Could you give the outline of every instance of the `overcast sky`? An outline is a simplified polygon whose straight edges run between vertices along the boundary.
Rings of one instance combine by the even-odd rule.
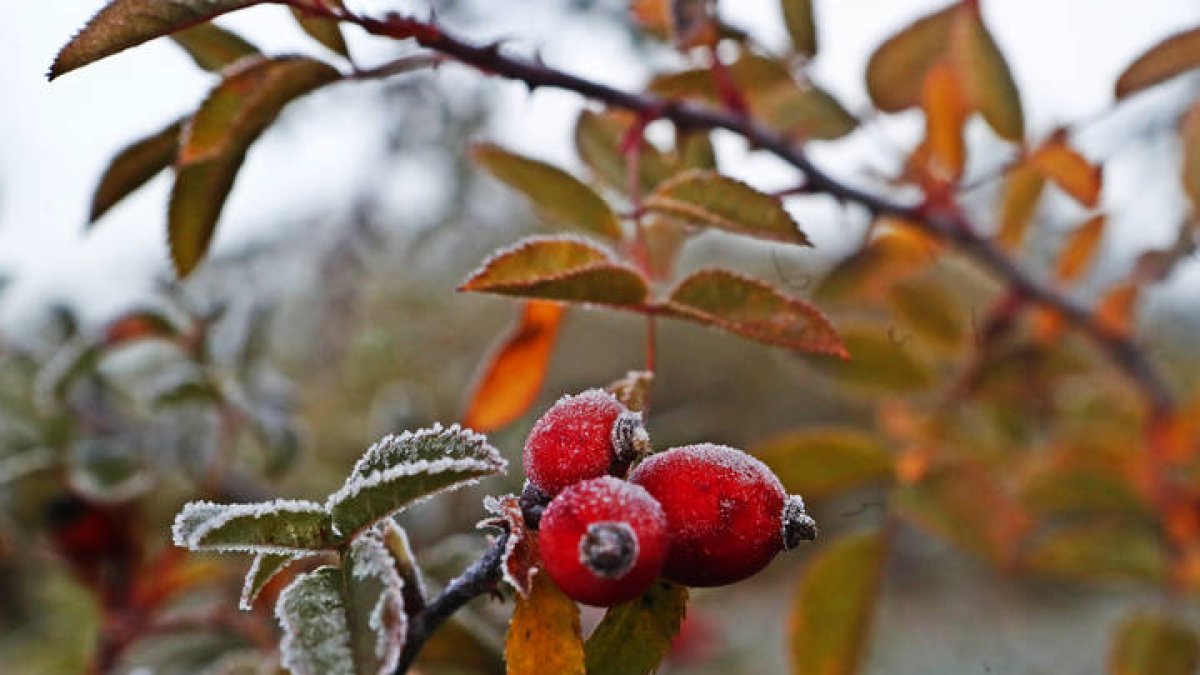
[[[94,233],[84,236],[83,225],[90,193],[105,163],[121,146],[194,108],[212,81],[171,44],[159,42],[124,53],[48,84],[43,76],[57,49],[103,2],[95,0],[14,3],[0,27],[6,57],[0,65],[0,212],[0,272],[15,278],[14,293],[0,312],[0,320],[17,321],[49,297],[82,298],[93,316],[103,316],[144,291],[150,278],[165,268],[164,213],[168,183],[163,176],[108,215]],[[984,0],[985,15],[1015,72],[1033,135],[1043,134],[1056,125],[1088,117],[1112,104],[1112,83],[1124,65],[1149,45],[1173,32],[1200,24],[1200,3],[1190,0]],[[365,106],[354,106],[352,85],[303,101],[304,113],[290,116],[286,129],[267,135],[253,151],[223,218],[217,251],[263,235],[254,225],[282,220],[298,211],[343,206],[360,180],[380,124]],[[478,38],[509,37],[514,50],[539,50],[546,61],[613,84],[635,88],[645,80],[644,66],[632,55],[622,31],[590,22],[568,21],[554,3],[531,0],[491,0],[484,4],[496,19],[467,31]],[[863,73],[871,49],[916,16],[945,4],[944,0],[817,0],[822,44],[814,75],[854,110],[866,109]],[[569,132],[578,101],[573,95],[541,91],[530,97],[520,86],[497,84],[497,99],[504,113],[492,135],[521,150],[556,161],[571,162]],[[1145,165],[1132,161],[1108,170],[1110,199],[1136,202],[1125,210],[1154,218],[1130,218],[1116,243],[1160,241],[1183,203],[1169,179],[1148,185]],[[314,51],[279,7],[261,6],[221,20],[270,52]],[[723,10],[731,20],[762,36],[768,45],[785,44],[776,0],[725,0]],[[862,169],[863,147],[878,140],[864,137],[851,142],[858,149],[820,148],[815,154],[842,173]],[[731,167],[738,173],[767,184],[790,179],[771,160]],[[411,0],[350,2],[362,10],[415,9],[424,14],[424,3]],[[352,48],[364,63],[380,53],[373,40],[351,30]],[[400,194],[420,195],[424,176],[415,172],[397,177]],[[446,68],[437,76],[448,83],[477,75]],[[814,207],[814,221],[833,214],[827,204]],[[883,127],[904,135],[905,125]],[[1095,151],[1108,154],[1101,138]]]

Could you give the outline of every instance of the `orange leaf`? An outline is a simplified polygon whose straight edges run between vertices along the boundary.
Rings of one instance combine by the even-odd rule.
[[[1029,161],[1035,167],[1046,177],[1081,204],[1092,209],[1098,205],[1102,186],[1102,168],[1092,164],[1074,149],[1069,146],[1062,135],[1056,135],[1032,154]]]
[[[926,114],[926,130],[928,149],[927,171],[936,179],[954,184],[961,177],[965,162],[966,151],[963,136],[963,128],[969,113],[969,107],[956,70],[949,61],[943,60],[934,65],[925,76],[922,92],[922,105]]]
[[[1118,334],[1126,335],[1131,332],[1133,323],[1135,306],[1140,292],[1140,287],[1134,283],[1124,282],[1112,288],[1101,301],[1096,311],[1097,317],[1100,323],[1110,330]]]
[[[630,10],[636,21],[653,34],[663,37],[669,34],[672,25],[671,12],[671,4],[669,0],[632,0]]]
[[[1001,204],[1000,223],[997,239],[1001,246],[1010,251],[1017,248],[1023,241],[1031,223],[1045,185],[1045,179],[1038,169],[1028,164],[1021,164],[1010,173],[1007,179]]]
[[[585,675],[584,656],[578,607],[544,574],[536,574],[533,578],[532,592],[526,597],[518,596],[506,640],[505,654],[508,675],[540,675],[546,673],[569,675]]]
[[[1043,307],[1037,307],[1030,313],[1031,331],[1037,343],[1048,346],[1055,344],[1065,332],[1066,324],[1062,314],[1056,310]]]
[[[530,301],[525,304],[521,317],[511,332],[501,342],[479,378],[469,406],[463,420],[463,425],[481,432],[488,432],[504,427],[524,414],[534,402],[545,377],[565,308],[557,303],[542,301]]]
[[[1098,253],[1105,229],[1107,217],[1103,215],[1097,215],[1088,220],[1070,234],[1065,247],[1059,257],[1057,274],[1059,279],[1065,282],[1076,280],[1083,274]]]

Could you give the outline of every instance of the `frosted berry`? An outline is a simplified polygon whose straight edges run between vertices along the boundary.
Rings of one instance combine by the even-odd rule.
[[[607,607],[631,600],[646,591],[658,577],[667,554],[668,541],[667,522],[661,507],[644,489],[610,475],[571,485],[553,499],[542,515],[539,544],[546,573],[569,597],[584,604]]]
[[[663,573],[666,578],[689,586],[720,586],[742,580],[761,570],[780,552],[817,537],[815,523],[805,512],[800,496],[788,496],[778,478],[762,462],[739,450],[714,444],[701,444],[672,449],[649,457],[633,471],[630,481],[645,488],[661,505],[666,515],[671,542]]]
[[[623,473],[635,457],[646,452],[649,444],[639,413],[630,412],[612,395],[602,390],[594,389],[560,399],[536,422],[525,443],[523,457],[526,474],[532,484],[551,496],[580,481],[605,475]]]

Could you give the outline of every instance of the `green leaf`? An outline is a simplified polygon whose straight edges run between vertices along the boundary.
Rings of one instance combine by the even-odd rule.
[[[233,63],[248,56],[258,56],[262,53],[254,46],[236,34],[211,23],[201,23],[172,35],[172,39],[182,47],[199,67],[207,71],[218,72]]]
[[[840,334],[849,359],[845,362],[813,361],[814,365],[825,373],[852,387],[896,393],[914,392],[927,389],[934,385],[935,377],[926,361],[914,351],[913,345],[901,340],[897,334],[888,332],[884,327],[868,325],[854,325],[841,329]]]
[[[917,334],[942,350],[953,350],[961,346],[967,331],[963,309],[958,300],[938,279],[924,278],[914,278],[894,283],[889,290],[888,298],[893,310]]]
[[[169,206],[169,240],[172,259],[180,277],[188,275],[206,254],[221,211],[248,149],[289,102],[302,95],[340,78],[338,71],[323,62],[301,57],[245,60],[214,89],[185,128],[175,182]]]
[[[764,282],[725,269],[709,269],[697,272],[683,280],[673,291],[663,308],[668,314],[705,324],[761,342],[798,351],[831,355],[846,359],[847,353],[841,339],[825,317],[808,303],[785,295]]]
[[[1005,562],[1014,544],[1010,537],[1009,515],[1014,511],[1013,504],[1001,490],[992,476],[981,469],[971,466],[955,466],[937,470],[918,483],[903,486],[894,491],[893,503],[898,514],[924,529],[990,561]]]
[[[585,232],[618,242],[623,234],[619,219],[605,200],[589,187],[565,171],[546,163],[511,153],[493,144],[475,144],[471,151],[472,158],[500,180],[526,195],[539,210],[551,219]]]
[[[94,223],[116,204],[143,185],[160,172],[173,164],[178,152],[183,121],[176,121],[159,132],[133,143],[119,152],[106,168],[93,196],[88,223]]]
[[[757,107],[763,120],[769,124],[802,141],[815,140],[836,140],[854,131],[858,125],[858,120],[835,98],[825,90],[810,83],[802,87],[788,81],[767,91],[757,99]]]
[[[53,79],[85,65],[156,38],[185,29],[231,11],[258,4],[264,0],[113,0],[99,11],[85,26],[58,54],[49,72],[49,78]]]
[[[284,633],[280,646],[282,664],[295,675],[389,673],[395,668],[404,643],[407,625],[402,596],[403,582],[396,572],[390,555],[373,532],[354,541],[339,567],[325,566],[295,579],[281,594],[276,609],[276,616]]]
[[[814,18],[813,5],[812,0],[781,0],[781,6],[786,28],[792,42],[794,52],[811,58],[818,52],[818,35]]]
[[[1136,59],[1119,77],[1115,88],[1116,98],[1121,99],[1165,81],[1194,68],[1200,67],[1200,27],[1183,31],[1169,37],[1148,50]]]
[[[1148,508],[1131,483],[1117,472],[1109,468],[1070,468],[1041,472],[1028,477],[1021,488],[1020,498],[1023,505],[1035,513],[1046,516],[1107,513],[1127,515],[1148,514]]]
[[[341,488],[327,498],[326,507],[332,515],[335,528],[343,537],[347,537],[416,502],[441,492],[472,484],[482,477],[504,472],[507,463],[483,436],[454,425],[448,428],[436,425],[428,429],[385,437],[367,450]]]
[[[576,149],[581,159],[597,178],[621,194],[627,194],[630,187],[627,158],[621,151],[621,144],[633,126],[634,118],[626,114],[612,112],[600,113],[584,110],[577,121],[574,137]],[[639,162],[639,181],[641,190],[646,193],[674,173],[671,163],[663,153],[649,143],[642,146]]]
[[[175,545],[192,550],[238,551],[286,555],[331,549],[337,544],[331,528],[329,512],[318,503],[290,500],[276,500],[272,502],[224,505],[205,501],[191,502],[185,505],[176,517],[172,530]]]
[[[863,661],[886,553],[886,540],[881,533],[848,535],[817,554],[802,577],[791,615],[790,630],[790,650],[793,672],[797,675],[854,675]]]
[[[490,257],[457,290],[493,293],[506,295],[624,307],[639,308],[645,305],[649,292],[645,278],[637,271],[616,261],[610,253],[585,241],[563,237],[531,237]]]
[[[508,675],[540,675],[545,672],[566,675],[584,675],[584,657],[578,606],[560,590],[546,574],[535,574],[532,589],[528,595],[518,595],[515,602],[516,606],[506,635],[505,654]]]
[[[780,479],[789,493],[803,495],[806,499],[826,497],[847,489],[873,482],[890,479],[892,475],[893,458],[876,436],[850,428],[827,427],[806,429],[781,435],[767,440],[752,448],[751,453],[767,464]]]
[[[251,611],[254,602],[263,589],[272,579],[289,566],[297,558],[291,554],[257,553],[252,564],[246,575],[239,601],[239,608],[245,611]]]
[[[348,48],[338,22],[330,19],[314,16],[294,7],[290,10],[298,24],[304,32],[327,48],[331,51],[343,57],[349,58]]]
[[[1112,675],[1193,675],[1200,666],[1200,644],[1195,633],[1190,627],[1171,617],[1149,614],[1129,616],[1118,628],[1110,663]]]
[[[990,33],[982,21],[978,5],[964,4],[956,18],[952,39],[952,55],[970,99],[986,121],[1001,138],[1020,143],[1024,138],[1024,120],[1019,93],[1008,66]]]
[[[743,182],[712,171],[691,170],[680,174],[662,184],[644,200],[645,210],[699,226],[705,226],[764,239],[803,245],[812,245],[778,199],[759,191]]]
[[[868,92],[872,100],[878,108],[886,112],[896,112],[919,105],[926,73],[945,54],[957,8],[956,4],[922,18],[884,42],[873,54],[868,63],[866,76]]]
[[[1096,580],[1133,580],[1155,582],[1163,579],[1167,569],[1164,548],[1166,544],[1150,530],[1133,525],[1100,523],[1070,526],[1046,535],[1027,550],[1023,558],[1025,568],[1036,574],[1073,579]]]
[[[656,671],[669,651],[683,621],[687,603],[687,590],[682,586],[666,581],[660,581],[640,597],[609,609],[585,644],[587,675],[647,675]]]

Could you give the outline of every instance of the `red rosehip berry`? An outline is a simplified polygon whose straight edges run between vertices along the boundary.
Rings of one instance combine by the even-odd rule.
[[[642,425],[640,413],[629,412],[611,393],[598,389],[592,389],[573,396],[562,397],[535,424],[524,446],[523,461],[529,481],[551,497],[577,482],[609,474],[622,474],[635,457],[646,452],[649,446],[648,438]]]
[[[644,489],[610,475],[577,483],[567,488],[552,500],[542,516],[539,537],[539,546],[546,573],[569,597],[584,604],[607,607],[631,600],[645,592],[658,577],[667,554],[668,541],[667,522],[661,507]]]
[[[776,476],[762,462],[739,450],[714,444],[698,444],[669,450],[649,457],[633,470],[630,481],[645,488],[661,505],[666,515],[671,543],[662,576],[688,586],[721,586],[745,579],[762,569],[780,552],[816,537],[816,524],[805,512],[803,501],[799,496],[789,496]]]

